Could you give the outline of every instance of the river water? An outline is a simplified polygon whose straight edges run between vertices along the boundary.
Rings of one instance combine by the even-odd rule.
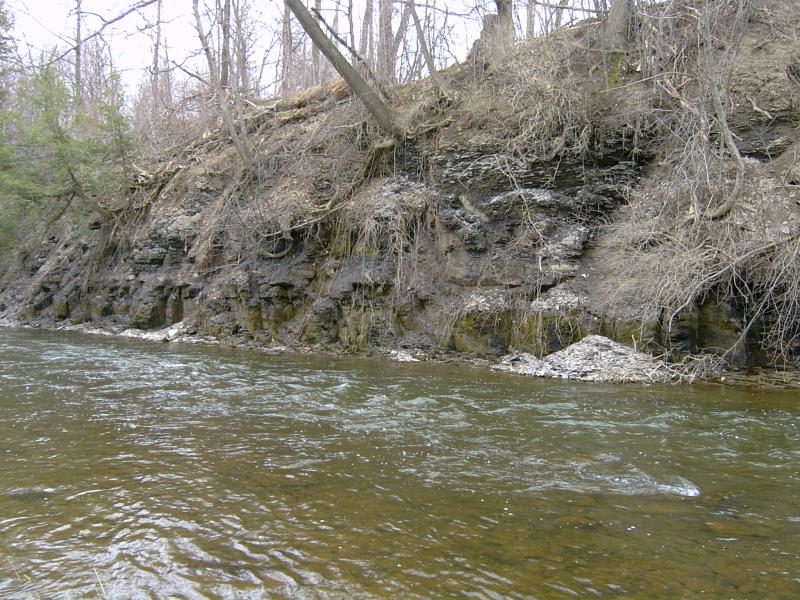
[[[757,394],[716,387],[584,385],[517,378],[458,368],[295,356],[270,356],[231,349],[170,345],[83,335],[0,328],[0,598],[437,598],[495,598],[632,597],[643,598],[800,598],[800,398],[793,394]]]

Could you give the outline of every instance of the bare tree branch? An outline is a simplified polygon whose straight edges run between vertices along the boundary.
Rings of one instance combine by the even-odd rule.
[[[227,98],[220,82],[212,52],[208,42],[207,35],[202,28],[202,22],[199,10],[199,0],[193,0],[193,8],[198,36],[207,60],[211,82],[218,99],[218,103],[226,130],[237,151],[244,162],[245,168],[251,168],[253,164],[253,155],[247,143],[238,132],[228,106]]]
[[[414,23],[420,49],[428,68],[431,77],[438,90],[443,96],[448,97],[451,95],[446,82],[436,69],[435,62],[425,38],[425,34],[414,4],[414,0],[406,0],[408,10]]]
[[[114,17],[109,19],[105,19],[97,15],[101,20],[103,24],[96,30],[90,34],[84,37],[77,43],[73,44],[60,54],[57,55],[50,61],[46,64],[52,64],[61,60],[73,52],[82,44],[98,36],[109,26],[123,19],[132,13],[140,10],[157,2],[159,0],[141,0],[121,13]]]

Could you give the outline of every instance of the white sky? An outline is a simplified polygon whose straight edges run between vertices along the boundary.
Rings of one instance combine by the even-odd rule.
[[[74,0],[11,0],[6,3],[13,13],[15,22],[15,34],[21,51],[27,52],[27,48],[35,55],[40,51],[54,45],[65,48],[74,43],[75,31]],[[128,89],[133,91],[152,63],[152,54],[154,31],[146,28],[156,22],[156,4],[141,9],[139,14],[133,13],[103,31],[103,35],[113,49],[115,66],[121,73]],[[162,35],[167,41],[172,59],[181,61],[198,46],[193,17],[191,0],[164,0],[162,8]],[[132,4],[134,0],[83,0],[82,13],[96,13],[107,19],[116,17]],[[90,14],[85,14],[82,27],[83,38],[98,29],[103,24],[99,18]]]

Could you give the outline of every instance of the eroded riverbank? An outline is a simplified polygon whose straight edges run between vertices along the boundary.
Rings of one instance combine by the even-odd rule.
[[[402,352],[424,356],[461,355],[491,362],[516,351],[543,359],[595,334],[676,363],[689,358],[705,373],[724,363],[740,369],[797,363],[800,341],[799,311],[800,191],[797,169],[800,89],[794,76],[798,14],[793,1],[774,1],[742,12],[726,2],[714,5],[714,57],[691,3],[658,3],[638,11],[642,22],[641,57],[611,73],[595,61],[599,22],[561,29],[550,36],[518,43],[480,65],[464,63],[442,73],[454,95],[445,100],[424,80],[392,89],[398,117],[420,132],[403,140],[383,139],[342,81],[334,80],[292,98],[257,101],[239,116],[242,133],[258,152],[243,165],[224,130],[187,117],[190,137],[149,158],[125,185],[95,198],[111,215],[56,212],[52,219],[34,218],[13,234],[19,243],[0,260],[0,318],[51,328],[67,324],[152,333],[184,323],[192,335],[239,344],[276,345],[352,354]],[[682,48],[678,56],[654,59],[651,48]],[[711,99],[718,92],[726,113],[723,120]],[[726,71],[716,90],[713,63]],[[720,148],[726,129],[733,147]]]

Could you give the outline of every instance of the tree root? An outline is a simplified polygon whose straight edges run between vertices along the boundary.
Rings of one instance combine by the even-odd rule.
[[[452,122],[452,118],[448,117],[438,122],[422,124],[417,127],[412,129],[407,132],[407,139],[414,139],[420,136],[443,128],[447,126]]]
[[[268,252],[264,252],[264,257],[271,259],[278,259],[286,257],[293,249],[294,245],[294,241],[292,237],[287,233],[283,239],[288,240],[287,246],[282,251],[275,253]]]

